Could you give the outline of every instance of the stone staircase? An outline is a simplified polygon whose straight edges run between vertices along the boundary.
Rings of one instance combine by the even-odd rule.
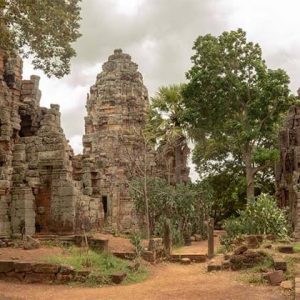
[[[207,258],[208,257],[204,254],[171,254],[171,256],[170,258],[172,262],[182,262],[186,260],[187,259],[191,261],[191,262],[202,263],[206,262]]]

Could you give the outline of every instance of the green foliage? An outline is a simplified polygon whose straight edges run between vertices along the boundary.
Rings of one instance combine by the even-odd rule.
[[[211,174],[207,176],[197,183],[199,189],[201,193],[201,198],[206,205],[210,216],[214,218],[216,223],[217,223],[227,218],[231,215],[236,215],[240,209],[244,208],[246,195],[245,192],[245,186],[246,184],[244,175],[240,168],[235,168],[233,169],[226,169],[216,174]]]
[[[185,135],[182,125],[182,116],[184,108],[183,101],[181,93],[184,85],[171,85],[164,87],[160,87],[154,98],[151,98],[151,103],[150,108],[148,112],[147,120],[146,131],[151,138],[154,143],[158,144],[161,140],[173,143],[177,139]]]
[[[293,249],[294,247],[294,252],[296,253],[300,253],[300,242],[298,242],[294,244]]]
[[[164,87],[160,87],[154,98],[151,98],[151,104],[148,111],[146,128],[145,133],[154,146],[163,147],[157,151],[167,151],[171,148],[174,152],[175,160],[175,174],[174,178],[170,173],[172,162],[167,160],[166,164],[168,171],[164,176],[168,177],[168,183],[176,184],[181,182],[181,165],[184,160],[182,156],[185,151],[189,151],[187,145],[187,134],[182,123],[182,117],[184,108],[183,104],[182,93],[183,85],[172,85]]]
[[[131,243],[134,247],[137,259],[138,258],[140,258],[143,251],[142,240],[142,238],[140,234],[136,233],[135,233],[131,235],[130,240]]]
[[[0,48],[8,51],[21,53],[24,57],[33,56],[33,65],[37,68],[41,69],[49,76],[53,75],[57,77],[61,77],[70,72],[70,59],[76,55],[75,51],[71,46],[80,36],[79,30],[80,14],[79,0],[41,0],[37,1],[25,0],[0,0]]]
[[[262,262],[255,266],[249,269],[243,270],[241,274],[239,275],[238,279],[241,281],[245,283],[257,285],[265,284],[268,282],[267,281],[263,279],[261,271],[263,269],[272,269],[274,266],[274,261],[271,257],[267,256]]]
[[[287,263],[287,271],[285,275],[287,280],[294,280],[295,277],[298,270],[298,268],[299,258],[295,257],[285,256],[284,259]]]
[[[210,35],[201,36],[196,39],[193,49],[195,53],[192,59],[193,66],[187,74],[188,83],[183,90],[183,102],[186,108],[184,112],[184,119],[189,125],[196,143],[196,147],[193,158],[200,172],[217,173],[227,169],[229,165],[237,167],[243,166],[245,179],[247,174],[247,188],[251,187],[255,176],[260,172],[273,168],[273,163],[277,158],[276,143],[279,124],[283,115],[291,104],[295,101],[294,97],[290,96],[288,75],[281,69],[274,70],[268,69],[266,64],[262,57],[262,52],[259,45],[247,41],[246,34],[242,29],[236,31],[226,32],[217,37]]]
[[[130,262],[125,260],[120,259],[106,252],[82,251],[82,249],[74,247],[67,249],[65,254],[61,255],[57,255],[49,257],[48,260],[51,263],[57,264],[68,265],[73,267],[78,271],[86,269],[86,261],[90,262],[89,268],[93,275],[102,275],[102,284],[109,282],[108,279],[109,275],[120,272],[126,272],[127,274],[126,282],[131,283],[140,281],[146,278],[148,274],[147,270],[143,267],[141,267],[136,271],[131,270],[130,266]],[[93,276],[88,284],[93,285],[99,284],[99,282],[93,282]]]
[[[191,184],[189,185],[179,184],[175,187],[170,185],[164,180],[160,178],[148,178],[147,182],[148,192],[150,228],[152,235],[163,236],[165,221],[170,219],[173,243],[182,243],[185,236],[189,236],[193,233],[199,233],[199,222],[205,223],[203,214],[205,208],[200,198],[196,187]],[[136,179],[131,182],[130,189],[130,193],[135,202],[135,207],[138,214],[143,215],[145,214],[145,202],[142,194],[136,191],[141,190],[144,183],[142,179]]]
[[[236,218],[230,218],[224,221],[224,227],[226,234],[223,241],[229,243],[239,236],[243,234],[271,234],[278,238],[286,238],[289,233],[289,228],[286,216],[285,210],[278,208],[275,200],[272,196],[265,194],[261,194],[256,201],[252,201],[247,204],[246,209],[240,212],[240,216]]]
[[[263,279],[261,273],[254,273],[248,272],[244,272],[238,276],[238,280],[242,282],[243,283],[255,285],[262,285],[267,283],[267,281]]]

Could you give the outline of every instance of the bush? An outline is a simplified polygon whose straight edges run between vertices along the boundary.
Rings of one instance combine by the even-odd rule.
[[[278,238],[286,238],[289,232],[289,228],[286,216],[286,211],[281,209],[277,207],[276,200],[272,196],[265,194],[261,194],[257,199],[248,203],[245,210],[239,212],[240,216],[236,218],[230,218],[224,221],[224,228],[226,232],[223,242],[227,244],[231,242],[240,235],[245,234],[271,234]]]
[[[164,180],[160,178],[147,178],[147,190],[149,209],[149,215],[150,231],[152,236],[158,236],[163,237],[165,234],[165,223],[167,219],[170,224],[170,229],[172,233],[172,240],[173,244],[182,244],[185,237],[189,237],[195,233],[205,234],[204,226],[206,207],[203,202],[196,187],[192,184],[179,184],[174,187],[170,185]],[[136,212],[142,217],[145,213],[145,201],[143,192],[144,182],[142,178],[138,178],[130,181],[130,192],[131,196],[134,200]]]
[[[140,234],[136,233],[133,233],[130,238],[130,241],[133,246],[134,246],[136,257],[139,258],[141,257],[143,250],[142,242],[142,238]]]
[[[90,250],[86,251],[85,249],[74,247],[65,250],[64,254],[55,255],[48,257],[48,263],[55,264],[71,266],[77,271],[84,270],[90,270],[92,275],[101,277],[101,282],[97,282],[92,276],[83,284],[93,286],[99,286],[99,284],[106,284],[110,282],[109,278],[112,274],[119,273],[126,273],[127,277],[124,283],[133,283],[141,281],[147,278],[148,274],[148,270],[143,266],[139,267],[138,270],[133,270],[132,265],[129,261],[118,258],[109,253],[105,252],[97,252]],[[89,266],[85,263],[88,261],[89,262]]]

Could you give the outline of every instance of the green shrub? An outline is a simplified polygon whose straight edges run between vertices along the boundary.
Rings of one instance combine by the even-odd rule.
[[[85,270],[87,269],[91,271],[91,275],[96,275],[94,276],[90,276],[85,284],[89,286],[96,286],[100,284],[105,284],[109,283],[109,275],[116,273],[122,273],[124,272],[128,275],[124,283],[135,283],[143,280],[147,278],[148,274],[148,270],[144,266],[140,266],[137,270],[133,270],[129,261],[118,258],[109,253],[105,252],[96,252],[91,250],[87,250],[75,247],[70,247],[72,248],[67,249],[64,254],[55,255],[48,257],[48,262],[54,264],[65,265],[72,266],[76,271]],[[86,263],[88,260],[89,266],[87,267]],[[99,276],[101,283],[97,278],[98,274]]]
[[[135,253],[137,258],[141,257],[143,250],[142,239],[141,235],[137,233],[133,233],[130,238],[130,241],[133,246],[135,250]]]
[[[224,221],[224,228],[226,232],[223,242],[225,245],[231,242],[240,235],[245,234],[271,234],[278,238],[286,238],[289,232],[289,228],[286,216],[286,211],[281,209],[277,207],[276,200],[272,196],[265,194],[261,194],[257,199],[248,203],[245,210],[239,212],[240,216],[236,218],[230,218]]]
[[[195,233],[200,234],[204,237],[206,233],[204,221],[206,216],[206,206],[203,202],[195,185],[191,184],[178,184],[174,187],[169,184],[164,180],[160,178],[148,178],[147,183],[147,191],[149,210],[149,219],[151,236],[158,236],[163,237],[165,234],[165,221],[169,219],[172,236],[172,244],[179,245],[183,243],[185,237],[189,237]],[[140,216],[144,215],[146,211],[144,193],[143,195],[144,181],[142,178],[136,178],[130,182],[130,194],[135,204],[135,209]]]
[[[294,252],[299,253],[300,253],[300,242],[298,242],[294,244],[293,249],[294,247]]]

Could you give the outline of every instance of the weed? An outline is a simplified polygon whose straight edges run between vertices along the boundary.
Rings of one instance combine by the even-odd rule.
[[[85,285],[92,286],[103,284],[107,284],[109,281],[109,275],[116,273],[127,273],[127,277],[124,283],[129,283],[138,282],[144,280],[148,275],[147,269],[141,266],[137,271],[130,269],[130,262],[123,260],[112,255],[106,252],[96,252],[89,249],[89,252],[83,251],[79,248],[75,247],[70,247],[67,251],[65,255],[51,256],[48,261],[51,263],[58,264],[69,265],[78,271],[87,269],[87,265],[86,263],[88,260],[88,269],[91,270],[91,275],[87,281]]]
[[[300,242],[298,242],[294,244],[293,249],[294,247],[294,252],[299,253],[300,253]]]
[[[258,285],[266,284],[266,282],[262,277],[260,273],[254,273],[244,272],[238,276],[238,280],[244,283]]]

